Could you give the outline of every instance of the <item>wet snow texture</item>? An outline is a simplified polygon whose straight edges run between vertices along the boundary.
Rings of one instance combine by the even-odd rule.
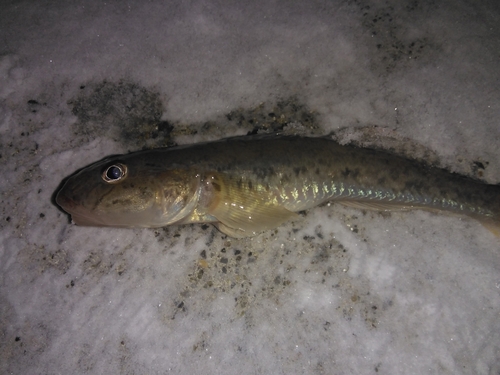
[[[235,135],[278,131],[311,135],[333,134],[341,141],[391,149],[493,183],[500,183],[500,68],[500,8],[497,1],[275,1],[91,2],[24,1],[8,2],[0,10],[0,271],[0,372],[18,374],[74,374],[78,373],[171,374],[500,374],[500,241],[474,221],[422,212],[382,214],[330,205],[310,210],[297,221],[251,239],[231,240],[206,224],[151,230],[130,230],[75,227],[55,205],[52,196],[65,176],[106,155],[153,147],[210,140]]]

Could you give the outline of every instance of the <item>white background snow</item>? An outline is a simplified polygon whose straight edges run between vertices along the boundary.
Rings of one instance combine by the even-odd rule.
[[[0,9],[0,281],[0,373],[20,374],[500,374],[500,241],[478,223],[467,219],[421,212],[381,214],[330,205],[311,210],[300,220],[251,239],[237,240],[227,238],[210,226],[195,225],[153,230],[76,227],[53,202],[53,195],[62,180],[76,170],[107,155],[172,143],[192,143],[266,129],[267,123],[236,122],[232,115],[267,112],[285,102],[289,112],[313,115],[315,126],[308,127],[300,116],[288,125],[312,135],[336,134],[341,139],[399,148],[404,154],[419,148],[419,158],[490,183],[500,183],[500,4],[496,1],[369,1],[88,1],[4,1]]]

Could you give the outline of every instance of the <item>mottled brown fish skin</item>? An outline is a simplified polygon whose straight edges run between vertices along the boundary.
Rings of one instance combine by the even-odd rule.
[[[87,225],[156,227],[173,224],[196,222],[213,222],[227,235],[244,237],[274,227],[294,217],[293,212],[308,209],[329,200],[371,209],[406,209],[415,208],[447,211],[470,216],[479,220],[496,234],[500,219],[500,186],[487,184],[381,151],[341,145],[327,138],[310,138],[290,136],[268,137],[240,137],[209,143],[145,151],[107,158],[88,167],[68,179],[56,198],[57,203],[71,215],[77,224]],[[118,163],[126,168],[126,175],[122,181],[110,183],[103,180],[103,171]]]

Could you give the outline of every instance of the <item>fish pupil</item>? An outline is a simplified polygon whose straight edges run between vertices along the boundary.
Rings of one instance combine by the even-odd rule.
[[[122,169],[116,166],[112,166],[108,168],[106,175],[110,180],[114,180],[119,179],[122,175]]]
[[[116,183],[122,180],[126,177],[127,173],[127,169],[126,165],[118,163],[110,166],[103,171],[102,174],[102,178],[105,182],[110,183]]]

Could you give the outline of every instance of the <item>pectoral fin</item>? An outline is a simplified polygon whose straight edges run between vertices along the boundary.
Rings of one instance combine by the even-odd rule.
[[[220,222],[218,226],[219,230],[229,236],[236,237],[245,237],[254,235],[257,233],[274,228],[286,221],[298,216],[297,214],[284,208],[277,203],[273,194],[255,183],[252,184],[240,177],[227,176],[219,173],[213,173],[210,177],[210,182],[213,186],[214,198],[208,212]]]

